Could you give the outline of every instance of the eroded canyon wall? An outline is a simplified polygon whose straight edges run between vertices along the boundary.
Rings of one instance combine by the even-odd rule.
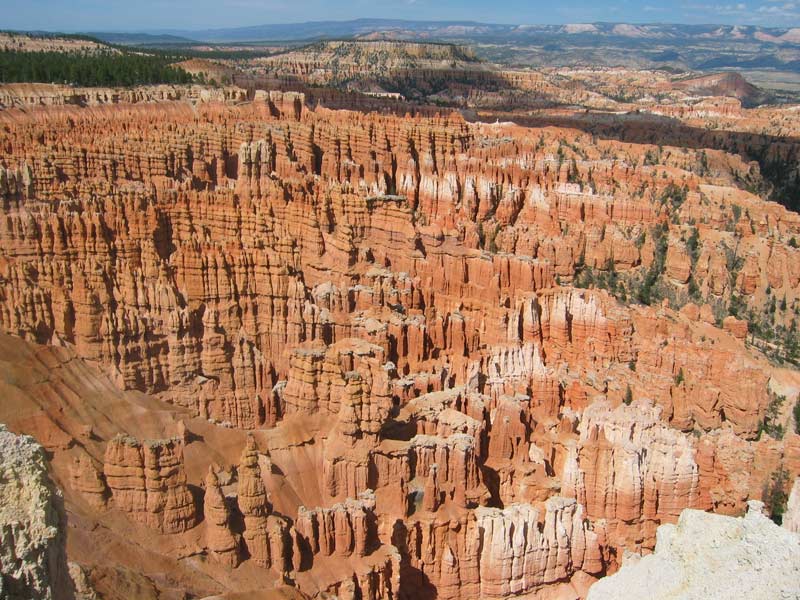
[[[797,385],[794,375],[771,364],[748,342],[747,323],[713,312],[730,301],[760,311],[779,295],[786,302],[775,318],[789,327],[800,281],[794,236],[800,235],[800,217],[739,188],[736,176],[752,168],[735,155],[713,154],[714,177],[697,170],[699,150],[667,149],[656,162],[642,159],[655,148],[594,139],[577,131],[466,123],[457,113],[415,117],[309,108],[300,94],[271,92],[245,104],[167,102],[2,111],[0,329],[36,344],[66,345],[74,358],[96,364],[121,390],[161,402],[138,410],[156,420],[172,410],[185,424],[167,432],[136,423],[115,429],[104,420],[52,447],[72,455],[65,487],[115,527],[140,527],[202,559],[202,569],[254,570],[310,595],[328,591],[344,597],[498,598],[559,592],[582,596],[595,578],[616,569],[623,550],[652,550],[658,525],[675,521],[685,507],[738,513],[780,467],[796,478],[800,470],[800,436],[763,434],[777,392]],[[656,302],[645,296],[654,285],[671,286],[674,301]]]

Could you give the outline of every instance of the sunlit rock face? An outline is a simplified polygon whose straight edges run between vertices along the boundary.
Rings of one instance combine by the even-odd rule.
[[[710,150],[708,172],[699,172],[700,142],[672,149],[597,138],[577,130],[466,122],[459,113],[421,109],[412,114],[325,109],[290,91],[239,95],[235,87],[210,93],[140,91],[143,97],[0,110],[0,362],[0,417],[12,431],[32,434],[45,447],[70,520],[67,549],[83,575],[82,588],[188,593],[199,598],[276,586],[287,597],[399,598],[583,598],[596,580],[617,570],[625,553],[657,550],[659,526],[678,522],[689,508],[739,516],[784,471],[787,496],[800,470],[800,443],[789,414],[798,386],[796,372],[771,364],[754,341],[748,319],[776,305],[774,322],[789,330],[798,289],[800,217],[738,186],[752,166],[736,154]],[[786,529],[796,527],[797,491],[792,492],[785,518]],[[734,299],[743,306],[736,316],[721,313]]]

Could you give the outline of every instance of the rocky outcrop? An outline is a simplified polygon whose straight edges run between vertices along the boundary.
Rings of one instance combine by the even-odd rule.
[[[291,563],[291,548],[288,531],[289,525],[287,521],[278,515],[273,515],[259,462],[259,454],[253,436],[248,436],[246,445],[242,453],[238,470],[238,493],[237,497],[238,507],[244,518],[243,542],[250,559],[263,568],[273,568],[280,574],[289,571]]]
[[[337,504],[329,508],[307,509],[300,507],[295,528],[304,541],[304,545],[314,554],[363,557],[370,553],[379,542],[377,536],[374,493],[368,492],[362,493],[358,500],[349,499],[343,503]]]
[[[629,556],[619,572],[595,584],[589,591],[588,600],[600,600],[642,596],[655,599],[728,598],[732,589],[741,597],[757,599],[797,597],[797,579],[800,574],[800,536],[781,529],[762,514],[763,504],[752,500],[745,517],[737,518],[710,514],[694,510],[684,510],[676,525],[662,525],[658,530],[658,539],[654,553],[637,560]]]
[[[82,453],[74,458],[70,473],[70,479],[71,487],[80,493],[89,504],[96,509],[102,509],[106,507],[110,494],[104,478],[92,459],[87,455]]]
[[[504,598],[514,595],[533,594],[549,585],[574,579],[579,589],[605,570],[605,559],[602,553],[602,538],[588,526],[581,507],[571,499],[551,498],[541,510],[525,504],[512,505],[504,509],[481,508],[460,518],[447,521],[430,520],[423,516],[408,525],[406,542],[413,571],[406,572],[406,584],[423,591],[433,586],[441,597],[463,599],[472,597],[491,598]]]
[[[232,529],[231,512],[226,499],[223,493],[216,473],[212,464],[205,479],[204,509],[205,527],[205,545],[210,557],[221,564],[234,568],[241,562],[240,538]]]
[[[698,466],[695,459],[696,451],[688,438],[668,427],[660,419],[660,409],[641,402],[629,407],[622,405],[613,410],[605,403],[595,403],[585,410],[580,423],[578,443],[570,446],[564,467],[562,492],[586,507],[587,515],[594,520],[606,519],[611,527],[630,529],[630,541],[641,539],[642,533],[653,527],[646,522],[656,523],[676,519],[684,508],[698,505],[700,499]]]
[[[237,102],[247,99],[246,89],[230,86],[214,89],[190,85],[158,85],[127,89],[87,87],[87,88],[39,83],[17,83],[0,85],[0,108],[19,108],[41,106],[68,106],[72,105],[97,106],[127,103],[158,102],[180,100],[192,102]]]
[[[197,523],[197,512],[192,495],[188,488],[184,469],[182,440],[176,439],[140,441],[130,436],[119,435],[107,444],[103,472],[112,496],[114,507],[128,514],[135,520],[163,533],[178,533],[194,527]]]
[[[69,575],[66,553],[66,516],[61,495],[48,475],[44,452],[34,439],[28,436],[18,436],[8,431],[4,424],[0,426],[0,596],[12,600],[69,600],[75,597],[73,585]]]
[[[547,501],[542,526],[537,511],[526,505],[513,505],[506,509],[477,509],[477,526],[482,533],[480,561],[480,597],[501,598],[528,593],[558,581],[570,580],[576,572],[598,575],[604,571],[604,563],[598,534],[588,528],[581,507],[572,500],[555,497]]]

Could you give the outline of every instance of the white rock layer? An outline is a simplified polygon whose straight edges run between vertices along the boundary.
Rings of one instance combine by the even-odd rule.
[[[32,437],[15,435],[0,423],[0,600],[62,600],[74,598],[74,589],[69,576],[65,550],[65,519],[60,493],[48,477],[43,449]]]
[[[601,580],[591,587],[587,600],[615,600],[639,598],[651,600],[726,600],[733,597],[751,600],[784,600],[800,598],[800,536],[776,525],[762,513],[763,503],[750,500],[747,515],[742,518],[722,516],[689,509],[683,511],[676,525],[667,524],[658,527],[655,553],[636,560],[627,559],[618,573]]]

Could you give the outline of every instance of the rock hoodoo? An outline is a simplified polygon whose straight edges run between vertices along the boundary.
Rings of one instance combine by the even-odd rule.
[[[349,78],[357,52],[387,52],[375,60],[394,69],[418,56],[432,71],[405,69],[403,82],[448,72],[449,61],[495,88],[461,95],[466,103],[506,102],[496,94],[511,80],[528,100],[552,97],[602,103],[604,114],[560,112],[542,128],[533,114],[470,121],[457,111],[314,87],[304,92],[265,90],[257,72],[248,73],[248,87],[159,86],[114,92],[8,87],[0,94],[0,266],[0,419],[43,444],[70,518],[69,549],[90,587],[152,597],[214,597],[277,586],[279,593],[378,600],[585,597],[592,582],[617,570],[625,554],[656,552],[651,560],[684,561],[669,554],[703,550],[682,541],[702,519],[736,551],[753,534],[777,535],[756,513],[732,524],[688,509],[738,516],[752,500],[764,499],[777,515],[789,496],[781,537],[797,527],[800,442],[790,415],[800,389],[793,356],[800,303],[800,216],[754,193],[772,188],[766,178],[797,162],[796,114],[783,107],[743,108],[730,99],[685,99],[657,75],[658,90],[636,79],[638,103],[612,102],[600,92],[619,76],[606,70],[586,73],[495,73],[457,49],[423,43],[411,53],[384,41],[323,44],[321,52],[340,52],[339,75]],[[307,48],[271,57],[259,69],[289,69],[293,86],[335,74]],[[64,539],[45,528],[19,580],[45,591],[60,573],[41,571]],[[29,477],[48,485],[34,452],[31,467],[12,466],[9,477]],[[20,528],[2,542],[28,544]],[[6,486],[17,503],[26,491]]]

